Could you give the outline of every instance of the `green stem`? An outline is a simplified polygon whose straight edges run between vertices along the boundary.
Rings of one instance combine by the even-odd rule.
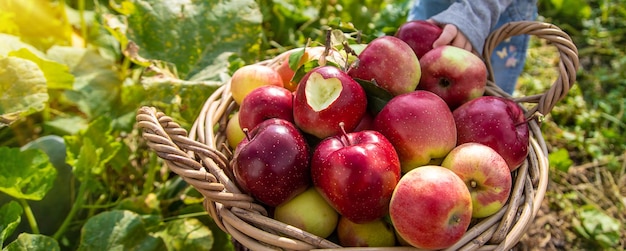
[[[52,237],[56,240],[60,240],[60,239],[66,231],[75,216],[82,207],[83,205],[87,187],[86,182],[81,182],[80,186],[79,187],[78,193],[70,211],[59,228],[54,234]]]
[[[35,234],[39,234],[40,232],[38,227],[37,222],[30,206],[26,200],[24,199],[18,199],[19,202],[23,208],[25,214],[34,235]]]
[[[84,0],[80,0],[78,1],[79,15],[80,21],[81,35],[84,41],[84,46],[87,47],[88,39],[88,33],[84,15],[85,15],[85,2]]]

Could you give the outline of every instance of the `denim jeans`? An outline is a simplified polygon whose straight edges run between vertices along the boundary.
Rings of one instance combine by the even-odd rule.
[[[506,92],[510,94],[514,92],[517,82],[519,76],[523,70],[525,62],[529,39],[529,35],[515,36],[502,42],[496,46],[491,55],[491,65],[494,72],[495,83]],[[534,20],[537,15],[536,0],[514,0],[501,14],[496,25],[490,30],[492,31],[509,22],[527,20]],[[455,0],[415,0],[414,4],[409,12],[408,20],[427,19],[447,9]]]

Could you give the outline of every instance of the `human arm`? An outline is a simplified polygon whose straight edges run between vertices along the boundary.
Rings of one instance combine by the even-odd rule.
[[[450,7],[431,18],[431,22],[434,22],[443,26],[444,31],[440,37],[435,43],[434,46],[445,44],[449,44],[466,49],[469,47],[475,49],[478,53],[482,53],[485,40],[497,22],[501,14],[511,4],[512,0],[467,1],[454,2]]]

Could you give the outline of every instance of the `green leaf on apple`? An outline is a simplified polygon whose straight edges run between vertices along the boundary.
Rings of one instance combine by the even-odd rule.
[[[374,82],[356,78],[353,79],[358,82],[363,88],[367,94],[368,102],[368,110],[374,114],[378,114],[387,103],[394,97],[393,95],[377,85]]]
[[[305,63],[296,70],[292,79],[294,83],[299,83],[302,78],[311,70],[319,66],[320,66],[318,60],[312,60]]]
[[[293,83],[299,83],[301,80],[308,72],[317,67],[320,66],[319,61],[320,60],[311,60],[305,63],[296,70],[292,79]],[[326,65],[337,67],[337,68],[342,69],[339,65],[334,62],[327,60]],[[290,63],[290,68],[291,66],[291,61]]]
[[[295,71],[298,69],[299,64],[303,57],[305,52],[305,48],[303,48],[290,53],[288,62],[291,69]]]

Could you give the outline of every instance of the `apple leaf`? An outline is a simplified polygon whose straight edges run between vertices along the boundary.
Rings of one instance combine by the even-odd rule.
[[[5,58],[0,58],[0,87],[0,93],[3,93],[0,97],[0,127],[10,124],[20,118],[44,109],[49,98],[47,91],[46,80],[43,73],[37,65],[30,60],[14,57],[7,57]]]
[[[211,250],[213,243],[213,238],[211,230],[201,222],[194,218],[185,218],[183,219],[166,222],[162,230],[155,233],[155,235],[162,238],[169,250]]]
[[[317,67],[320,66],[318,60],[311,60],[306,62],[296,70],[293,77],[292,76],[292,81],[294,81],[294,83],[299,83],[301,80],[308,72]]]
[[[292,70],[296,71],[298,68],[299,64],[302,59],[302,58],[304,55],[305,50],[303,47],[302,49],[296,50],[290,53],[288,61],[289,66]]]
[[[17,227],[21,221],[21,217],[23,210],[21,206],[15,201],[11,201],[3,205],[0,209],[0,246],[4,246],[3,245],[4,240],[8,238],[13,232]]]
[[[53,238],[48,236],[37,234],[21,233],[16,240],[7,245],[2,251],[59,251],[60,249],[58,242]]]
[[[227,52],[238,54],[245,58],[252,59],[259,51],[262,17],[258,5],[253,0],[201,1],[172,1],[150,0],[133,0],[124,2],[127,22],[126,36],[139,47],[139,56],[149,60],[159,60],[173,63],[176,67],[181,79],[188,79],[212,63],[213,59]]]
[[[103,212],[88,219],[86,223],[82,227],[80,243],[77,251],[108,250],[132,250],[153,251],[168,250],[163,240],[159,237],[153,237],[147,230],[141,216],[130,211],[124,210],[113,210]]]
[[[0,191],[18,199],[41,200],[52,187],[57,174],[57,172],[50,162],[48,157],[43,151],[35,149],[21,150],[17,148],[0,147],[0,173],[3,173],[0,177]]]
[[[368,110],[374,113],[372,114],[374,115],[378,114],[383,108],[394,96],[382,88],[377,85],[373,82],[361,79],[355,78],[355,82],[356,81],[362,86],[366,93],[368,102]]]

